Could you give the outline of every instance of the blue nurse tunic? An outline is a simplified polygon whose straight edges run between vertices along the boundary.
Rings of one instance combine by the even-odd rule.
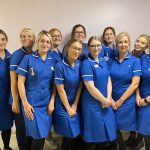
[[[58,50],[58,52],[57,52],[53,50],[51,50],[51,55],[55,60],[57,62],[61,61],[63,57],[62,53]]]
[[[142,71],[142,75],[140,85],[140,92],[141,98],[145,98],[150,95],[150,55],[146,55],[146,53],[144,57],[142,57],[141,61]],[[150,121],[149,117],[150,111],[150,106],[148,103],[148,105],[144,107],[140,107],[139,112],[139,120],[138,129],[139,133],[143,134],[144,135],[150,135]]]
[[[13,123],[13,119],[12,115],[11,106],[9,104],[10,88],[10,81],[9,68],[10,58],[10,54],[5,48],[5,57],[3,60],[0,56],[0,131],[7,130],[5,129],[10,129],[12,127]]]
[[[12,55],[10,61],[10,71],[16,71],[17,69],[17,68],[21,62],[24,56],[28,54],[29,54],[25,48],[23,47],[21,47],[21,48],[15,51]],[[12,94],[10,94],[9,102],[11,105],[13,101],[12,97]],[[19,102],[21,102],[20,96],[19,98]]]
[[[77,59],[75,62],[75,66],[73,67],[72,67],[67,59],[68,58],[64,58],[62,62],[60,62],[56,65],[55,72],[55,84],[63,84],[65,89],[69,104],[70,104],[70,107],[74,102],[79,84],[81,80],[80,75],[80,63]],[[54,128],[55,132],[66,137],[73,138],[77,137],[80,133],[80,122],[78,110],[77,109],[77,113],[74,117],[70,117],[67,112],[57,92],[55,103],[54,118]]]
[[[83,140],[86,142],[98,142],[113,141],[116,137],[116,133],[115,120],[114,113],[111,107],[106,108],[102,108],[101,106],[101,102],[97,100],[89,93],[88,89],[84,86],[82,96],[82,117],[83,131],[82,136],[83,134]],[[102,93],[104,97],[107,97],[107,85],[109,77],[109,71],[108,66],[104,59],[99,59],[99,62],[95,61],[90,54],[88,58],[83,62],[82,69],[82,77],[84,81],[93,81],[96,88]]]
[[[120,63],[118,58],[117,57],[113,58],[109,61],[110,69],[110,74],[112,82],[112,97],[114,100],[115,101],[119,100],[120,98],[128,88],[132,82],[132,77],[136,76],[140,76],[142,75],[141,68],[140,59],[137,58],[129,53],[128,53],[123,61]],[[136,103],[136,97],[135,92],[122,104],[123,105],[113,112],[115,112],[115,113],[117,128],[118,130],[133,131],[137,129],[137,122]]]
[[[39,56],[37,51],[36,50],[33,54],[27,55],[24,57],[16,72],[21,75],[26,77],[25,86],[27,99],[34,109],[34,118],[33,120],[29,120],[25,115],[24,109],[23,108],[23,112],[25,123],[26,131],[26,135],[29,136],[33,137],[35,139],[43,138],[47,137],[49,132],[51,129],[51,125],[52,117],[48,115],[48,105],[51,98],[52,88],[53,75],[54,71],[55,62],[53,58],[51,56],[49,51],[45,60],[44,60]]]
[[[101,52],[100,53],[100,57],[105,58],[106,62],[107,61],[111,58],[115,58],[115,57],[117,54],[117,49],[114,43],[113,48],[110,48],[106,42],[104,43],[103,43]]]

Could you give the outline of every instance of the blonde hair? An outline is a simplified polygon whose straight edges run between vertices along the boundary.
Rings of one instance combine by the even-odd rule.
[[[124,36],[128,36],[127,37],[129,41],[129,47],[131,43],[131,40],[129,34],[126,32],[122,32],[118,34],[116,38],[116,46],[118,46],[118,44],[121,38],[123,38]]]
[[[146,48],[150,54],[150,36],[146,35],[147,34],[143,34],[139,36],[136,40],[140,38],[140,37],[144,37],[147,41],[147,45]]]
[[[0,34],[3,34],[4,35],[7,42],[8,42],[8,37],[6,33],[4,33],[6,32],[0,29]]]
[[[23,32],[27,32],[31,33],[35,41],[36,37],[35,33],[29,28],[23,28],[20,33],[20,39],[21,37],[23,33]]]
[[[50,40],[51,44],[51,48],[53,48],[53,43],[51,35],[49,34],[50,33],[44,30],[43,30],[38,34],[37,41],[38,43],[39,41],[41,37],[41,36],[46,35]]]
[[[49,30],[49,34],[52,36],[54,35],[52,34],[56,31],[58,31],[60,34],[62,38],[62,35],[59,29],[55,28],[53,28]]]

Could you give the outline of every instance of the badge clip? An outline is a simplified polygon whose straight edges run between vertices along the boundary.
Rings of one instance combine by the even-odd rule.
[[[34,76],[35,74],[34,69],[33,68],[29,68],[31,69],[31,76]]]

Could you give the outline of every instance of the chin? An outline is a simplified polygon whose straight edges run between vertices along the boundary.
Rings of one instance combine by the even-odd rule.
[[[71,59],[76,60],[78,59],[78,57],[74,57]]]
[[[49,51],[49,49],[47,50],[48,49],[44,50],[41,50],[41,52],[45,53]]]
[[[141,49],[135,49],[135,51],[139,52],[143,50]]]

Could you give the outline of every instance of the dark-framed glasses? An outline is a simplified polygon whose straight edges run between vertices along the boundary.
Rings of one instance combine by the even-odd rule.
[[[91,48],[100,48],[101,46],[101,44],[96,44],[98,45],[90,45]]]
[[[75,53],[76,51],[81,52],[82,50],[82,48],[79,48],[75,46],[71,46],[71,48]]]

